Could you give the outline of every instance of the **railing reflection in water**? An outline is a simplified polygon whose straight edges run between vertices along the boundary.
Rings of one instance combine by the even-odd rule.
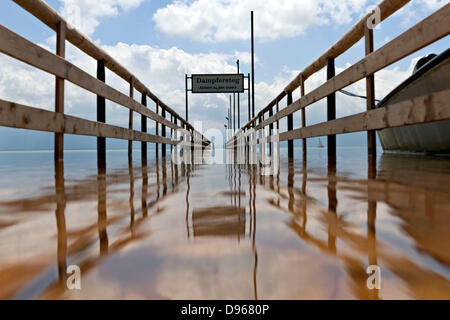
[[[72,187],[67,188],[64,176],[64,162],[55,162],[55,214],[57,230],[57,255],[55,265],[51,270],[37,275],[37,280],[14,293],[16,298],[60,298],[66,291],[67,267],[72,264],[79,265],[83,274],[99,266],[104,257],[116,254],[132,242],[142,240],[149,236],[148,228],[138,228],[142,223],[161,213],[157,205],[166,197],[177,192],[181,183],[185,189],[186,212],[185,217],[187,243],[195,246],[194,238],[204,239],[219,238],[230,240],[236,239],[237,246],[246,240],[252,253],[253,298],[258,299],[265,296],[263,283],[267,275],[263,268],[258,268],[258,250],[264,243],[257,241],[257,206],[266,202],[278,211],[288,213],[288,219],[285,225],[304,243],[337,261],[346,275],[346,283],[353,297],[361,299],[382,299],[381,290],[368,290],[366,268],[370,265],[381,265],[406,284],[411,297],[421,298],[437,296],[432,292],[421,292],[417,286],[416,280],[428,282],[443,292],[448,289],[448,281],[401,252],[391,251],[385,238],[377,239],[377,213],[379,201],[394,208],[390,214],[400,219],[402,229],[421,251],[425,252],[444,265],[450,264],[445,243],[440,242],[446,235],[433,227],[442,218],[438,215],[440,203],[429,189],[409,186],[404,182],[385,178],[397,172],[396,161],[389,155],[383,155],[379,160],[379,173],[375,162],[369,162],[367,179],[350,179],[337,174],[336,160],[329,160],[326,178],[320,177],[303,162],[299,164],[291,160],[272,175],[264,175],[259,165],[227,165],[225,171],[229,190],[223,194],[226,203],[215,204],[216,199],[211,199],[211,206],[199,207],[192,189],[198,188],[197,167],[189,165],[174,165],[163,157],[150,165],[144,162],[141,168],[135,169],[131,160],[124,176],[107,174],[106,163],[99,165],[96,179],[98,216],[96,226],[97,238],[83,231],[68,231],[65,213],[67,203],[74,198]],[[363,229],[355,232],[353,220],[347,218],[345,196],[339,193],[349,189],[357,191],[358,201],[366,203],[367,209]],[[107,215],[114,197],[110,197],[115,191],[108,187],[118,183],[127,184],[127,212],[121,216]],[[342,274],[337,271],[329,270],[332,281],[329,288],[331,297],[340,297]],[[275,196],[269,201],[261,196],[257,188],[262,188]],[[97,240],[99,250],[97,254],[85,253]],[[321,182],[324,198],[320,198],[313,191]],[[121,229],[117,232],[117,220],[129,221],[128,225],[121,224]],[[149,184],[149,175],[157,182]],[[108,234],[108,230],[114,230],[114,238]],[[140,179],[142,183],[139,191],[137,183]],[[134,199],[140,191],[141,199]],[[319,225],[323,234],[316,232]],[[409,204],[403,200],[409,196]]]
[[[179,166],[173,164],[165,157],[157,157],[153,167],[147,167],[147,159],[142,159],[141,176],[142,183],[141,190],[141,208],[135,209],[135,187],[136,175],[132,157],[129,158],[127,175],[114,175],[114,181],[109,181],[106,165],[106,160],[99,160],[97,170],[96,185],[98,217],[97,221],[99,252],[98,256],[88,255],[83,257],[81,253],[91,245],[93,239],[85,236],[69,244],[65,212],[68,195],[65,187],[64,166],[64,160],[55,160],[55,183],[56,205],[55,214],[57,230],[57,257],[56,261],[57,277],[53,279],[53,267],[39,276],[32,282],[14,294],[14,298],[21,299],[36,298],[36,296],[43,298],[59,298],[67,291],[68,265],[73,264],[77,265],[83,274],[99,265],[104,257],[118,252],[133,241],[145,238],[147,234],[136,231],[139,225],[151,217],[159,214],[158,210],[149,215],[149,210],[165,197],[175,192],[177,187],[183,180],[179,180]],[[108,184],[123,182],[126,178],[129,182],[129,219],[128,232],[122,230],[120,238],[111,243],[108,236],[108,226],[122,218],[108,218],[107,190]],[[156,178],[156,184],[150,187],[155,191],[149,190],[149,170],[155,170]],[[194,166],[182,165],[181,174],[189,179],[190,171],[194,170]],[[167,171],[169,166],[171,171],[169,189]],[[83,190],[81,184],[78,189]],[[86,187],[87,193],[91,190]],[[77,195],[81,199],[83,196]]]

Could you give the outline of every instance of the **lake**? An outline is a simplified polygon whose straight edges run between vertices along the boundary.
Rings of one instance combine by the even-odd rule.
[[[64,162],[55,166],[52,151],[0,152],[0,299],[450,299],[450,157],[395,154],[380,154],[375,167],[369,169],[365,147],[339,147],[337,153],[337,168],[329,170],[326,149],[308,148],[308,163],[301,162],[301,151],[297,147],[295,161],[289,163],[284,149],[281,153],[281,169],[274,175],[262,175],[259,166],[237,165],[173,165],[150,153],[147,166],[142,166],[139,150],[133,154],[133,163],[129,164],[126,150],[108,150],[106,171],[98,170],[95,150],[66,151]],[[79,268],[81,289],[69,290],[67,283],[72,274],[66,270],[70,265]],[[369,288],[368,266],[377,266],[378,289]]]

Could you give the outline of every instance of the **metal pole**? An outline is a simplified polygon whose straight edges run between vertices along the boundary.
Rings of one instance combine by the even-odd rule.
[[[230,113],[230,130],[234,129],[233,128],[233,123],[232,119],[233,115],[232,112],[232,108],[231,95],[229,96],[230,100],[230,107],[229,105]]]
[[[233,96],[233,105],[234,119],[233,117],[234,125],[234,132],[236,132],[236,97],[234,93]]]
[[[252,76],[252,102],[252,118],[256,117],[255,116],[255,85],[254,80],[255,82],[254,67],[254,24],[253,11],[251,11],[251,52]]]
[[[241,126],[240,117],[240,94],[238,91],[237,96],[237,100],[238,116],[238,128],[242,127]],[[237,74],[241,73],[240,72],[239,58],[237,61]]]
[[[248,79],[247,77],[248,83],[248,121],[252,120],[251,119],[251,92],[250,85],[251,87],[250,80],[250,73],[248,73]]]
[[[189,75],[185,74],[185,100],[186,116],[186,122],[190,121],[188,119],[188,76]]]
[[[230,129],[230,110],[228,106],[227,111],[227,128]]]
[[[229,118],[228,121],[229,121],[228,125],[228,129],[231,130],[232,130],[232,125],[231,118],[232,120],[231,116],[232,118],[231,111],[231,105],[228,109]]]

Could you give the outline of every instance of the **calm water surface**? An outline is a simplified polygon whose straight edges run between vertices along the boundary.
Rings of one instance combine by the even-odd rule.
[[[0,299],[55,299],[389,299],[450,298],[450,158],[383,154],[377,158],[376,171],[369,170],[364,148],[338,148],[337,171],[328,169],[326,150],[310,148],[307,165],[298,160],[289,164],[283,156],[280,173],[274,176],[262,176],[256,166],[209,165],[179,166],[150,157],[147,167],[142,167],[139,152],[135,153],[133,165],[129,166],[126,151],[110,151],[107,155],[107,171],[97,170],[96,152],[65,152],[65,163],[54,166],[52,152],[0,152]],[[82,276],[82,290],[68,291],[66,285],[68,265],[79,265]],[[378,264],[381,268],[381,290],[367,290],[366,267]]]

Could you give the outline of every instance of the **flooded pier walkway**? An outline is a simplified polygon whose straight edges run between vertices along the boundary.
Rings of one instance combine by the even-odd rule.
[[[20,6],[56,33],[56,53],[0,25],[0,53],[55,77],[54,102],[45,109],[0,99],[0,127],[49,132],[54,139],[53,152],[0,152],[0,299],[450,299],[450,162],[448,156],[381,154],[377,152],[376,131],[435,123],[450,120],[450,88],[431,90],[382,107],[375,105],[375,74],[449,35],[450,5],[445,5],[377,49],[374,45],[374,27],[405,6],[408,0],[382,0],[374,10],[366,14],[332,46],[308,65],[265,107],[255,109],[254,72],[248,78],[248,122],[241,127],[238,94],[238,123],[226,136],[227,142],[188,122],[188,88],[186,75],[186,114],[182,116],[158,97],[144,83],[101,47],[71,25],[43,0],[13,0]],[[181,145],[184,157],[191,151],[209,151],[215,141],[223,141],[228,152],[235,152],[246,164],[213,165],[194,162],[174,165],[170,153]],[[361,80],[366,83],[365,111],[337,119],[336,94]],[[96,120],[81,118],[67,113],[65,89],[66,82],[91,93],[96,104]],[[66,59],[66,45],[70,43],[93,59],[98,69],[95,76]],[[338,73],[334,60],[361,41],[365,42],[363,58]],[[91,136],[97,140],[97,150],[69,151],[64,145],[66,135]],[[338,148],[336,135],[365,131],[367,138],[366,148]],[[128,127],[107,121],[106,102],[122,106],[129,116]],[[326,98],[327,121],[314,124],[306,121],[306,109]],[[279,155],[280,142],[288,146],[281,152],[281,165],[263,173],[259,160]],[[379,267],[380,289],[369,289],[367,269],[374,266]],[[305,89],[311,77],[326,68],[326,81],[317,87]],[[81,287],[74,290],[67,288],[72,268],[80,270]],[[107,139],[120,139],[128,144],[127,150],[107,150]],[[327,137],[327,149],[308,147],[307,138]],[[126,82],[125,90],[109,86],[111,72]],[[294,115],[301,115],[301,127],[294,128]],[[302,141],[302,151],[295,147],[295,140]],[[210,129],[225,136],[221,127]],[[140,126],[135,123],[135,114],[141,121]],[[228,121],[231,130],[231,105]],[[300,97],[293,97],[298,89]],[[165,92],[167,98],[174,92]]]
[[[118,299],[387,299],[450,298],[450,163],[446,157],[420,157],[386,154],[378,158],[376,178],[368,180],[365,167],[361,165],[365,148],[338,148],[337,172],[327,172],[326,150],[311,148],[307,168],[301,163],[283,161],[278,175],[262,176],[257,166],[235,165],[173,165],[159,160],[142,169],[137,162],[128,167],[126,152],[108,152],[108,168],[105,174],[96,172],[96,152],[68,152],[65,158],[65,178],[50,166],[52,153],[31,153],[26,156],[40,171],[34,173],[22,160],[23,154],[3,152],[0,162],[2,177],[0,192],[0,298]],[[65,271],[70,264],[81,268],[81,290],[67,290]],[[366,268],[374,264],[381,266],[381,290],[368,290]]]

